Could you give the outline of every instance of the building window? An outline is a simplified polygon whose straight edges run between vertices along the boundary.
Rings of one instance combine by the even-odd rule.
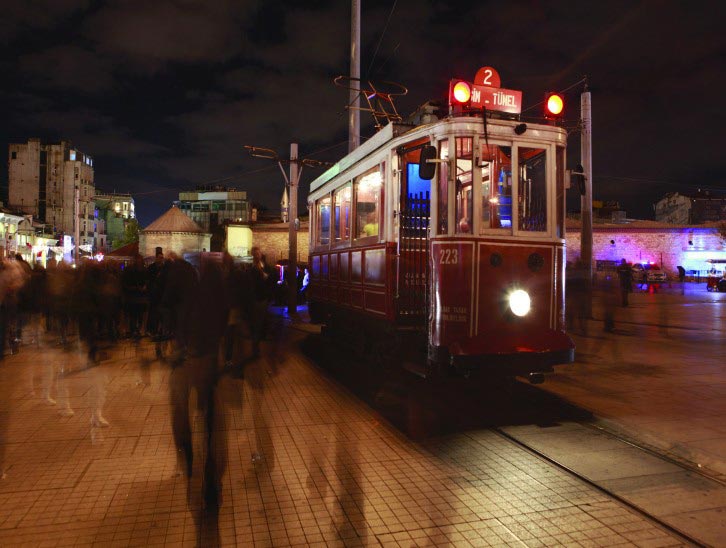
[[[15,160],[16,158],[17,160],[17,153],[16,151],[12,151],[11,154],[11,159]]]

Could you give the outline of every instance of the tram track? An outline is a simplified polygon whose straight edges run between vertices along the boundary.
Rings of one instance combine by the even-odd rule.
[[[499,427],[491,427],[490,430],[499,436],[527,452],[567,473],[621,504],[674,536],[681,541],[691,546],[702,547],[708,547],[709,545],[664,520],[612,490],[593,480],[569,466],[561,462],[556,458],[545,453]],[[695,471],[672,459],[666,458],[662,455],[647,448],[638,445],[629,440],[622,439],[603,429],[598,429],[593,425],[584,425],[590,428],[594,428],[620,441],[677,466],[689,472]],[[700,475],[719,484],[724,484],[705,475]]]

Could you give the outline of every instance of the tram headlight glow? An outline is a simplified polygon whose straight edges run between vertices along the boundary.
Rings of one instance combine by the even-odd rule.
[[[509,305],[512,313],[519,317],[523,317],[530,311],[531,305],[531,299],[527,292],[523,290],[516,290],[509,295]]]

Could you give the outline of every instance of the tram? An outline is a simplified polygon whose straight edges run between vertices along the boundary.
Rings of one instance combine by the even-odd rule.
[[[472,98],[454,94],[459,83],[452,81],[449,114],[425,117],[418,124],[390,123],[312,182],[308,200],[310,215],[310,284],[308,292],[311,317],[337,336],[374,354],[422,352],[427,376],[453,371],[498,376],[526,376],[532,382],[541,382],[554,365],[569,363],[574,360],[574,344],[565,331],[564,288],[566,131],[556,125],[523,123],[512,111],[521,109],[521,94],[500,100],[506,105],[496,112],[473,103]],[[476,82],[467,84],[481,102],[511,91]]]

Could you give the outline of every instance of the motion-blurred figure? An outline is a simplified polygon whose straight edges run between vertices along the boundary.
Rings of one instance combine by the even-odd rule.
[[[588,309],[587,305],[589,297],[588,292],[588,273],[582,261],[579,260],[573,265],[568,264],[566,272],[566,310],[567,326],[568,330],[574,331],[576,327],[581,335],[587,336],[587,321]]]
[[[217,396],[216,389],[221,368],[219,363],[220,345],[228,321],[228,303],[222,271],[218,265],[210,264],[206,266],[198,283],[193,279],[187,278],[190,272],[181,259],[175,259],[169,273],[169,288],[184,289],[185,294],[177,293],[180,299],[175,310],[175,342],[183,346],[183,350],[172,363],[173,369],[170,378],[170,389],[174,440],[177,449],[178,465],[188,479],[188,503],[196,521],[200,545],[217,545],[219,540],[217,519],[221,496],[221,482],[226,466],[226,436],[223,409]],[[204,427],[202,447],[205,453],[202,458],[201,489],[195,489],[193,483],[194,460],[189,402],[192,389],[197,393],[197,412],[202,415]],[[201,513],[196,510],[200,505],[197,496],[201,490]]]
[[[258,357],[260,353],[260,342],[266,336],[268,327],[268,310],[273,297],[276,283],[273,269],[267,263],[259,247],[252,247],[253,264],[250,272],[253,292],[252,299],[252,307],[250,320],[253,342],[253,357]]]
[[[617,269],[617,272],[619,280],[621,300],[621,307],[628,307],[628,297],[632,290],[632,271],[630,265],[627,264],[626,260],[622,257],[621,262]]]

